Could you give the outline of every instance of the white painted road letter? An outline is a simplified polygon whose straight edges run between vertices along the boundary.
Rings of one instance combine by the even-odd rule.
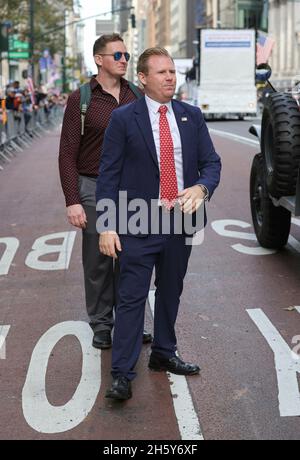
[[[274,354],[275,366],[277,376],[279,392],[278,395],[280,416],[300,416],[300,396],[297,375],[300,371],[300,359],[291,349],[261,309],[249,309],[247,312],[266,340]]]
[[[27,257],[25,263],[30,268],[38,270],[64,270],[68,269],[76,234],[75,230],[71,232],[62,232],[44,236],[37,239],[32,246],[32,250]],[[57,261],[42,261],[38,259],[44,255],[58,253],[59,255]],[[56,239],[63,239],[62,243],[58,245],[53,245],[46,243]]]
[[[25,419],[30,426],[38,432],[47,433],[56,433],[68,431],[81,423],[92,409],[96,400],[100,388],[101,380],[101,352],[92,348],[92,331],[89,325],[84,322],[69,321],[58,324],[49,329],[40,339],[34,348],[22,394],[22,405]],[[64,406],[54,406],[50,404],[47,398],[45,384],[46,374],[49,358],[52,350],[58,341],[66,335],[73,335],[77,337],[82,347],[82,374],[80,382],[72,398]]]
[[[9,331],[10,327],[9,325],[3,325],[5,326],[0,326],[0,359],[6,359],[6,338]]]
[[[216,221],[211,224],[215,232],[221,236],[223,236],[238,239],[253,241],[257,242],[256,235],[253,233],[240,232],[231,230],[226,230],[226,226],[234,226],[244,228],[249,228],[252,226],[248,223],[243,221],[225,219],[227,220],[220,220]],[[260,247],[253,247],[247,246],[243,244],[237,244],[230,246],[235,250],[243,254],[259,256],[264,255],[268,255],[273,254],[277,252],[276,250],[271,250]]]
[[[17,238],[11,237],[7,237],[9,238],[0,238],[0,247],[1,249],[1,244],[5,244],[6,248],[1,258],[0,259],[0,275],[7,275],[9,271],[10,266],[19,246],[19,242]]]

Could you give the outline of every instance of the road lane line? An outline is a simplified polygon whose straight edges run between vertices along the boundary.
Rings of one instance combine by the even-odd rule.
[[[259,141],[257,140],[253,140],[246,137],[241,136],[236,134],[230,133],[223,131],[211,128],[209,128],[209,132],[216,135],[234,140],[238,142],[243,143],[249,145],[253,147],[259,147],[260,145]]]
[[[0,359],[6,359],[6,338],[8,333],[11,326],[9,325],[2,325],[4,326],[0,326]]]
[[[295,238],[291,235],[289,235],[288,242],[288,246],[292,247],[295,250],[299,253],[300,253],[300,242]]]
[[[274,354],[275,367],[277,376],[278,388],[279,411],[281,417],[294,416],[300,416],[300,396],[297,375],[300,371],[300,363],[299,356],[293,352],[277,330],[261,309],[248,309],[246,311],[268,343]]]
[[[292,223],[298,226],[300,226],[300,219],[298,218],[292,217]]]
[[[179,429],[182,440],[204,440],[198,418],[188,386],[186,378],[183,376],[167,373],[170,384],[170,389],[172,396],[173,403]],[[155,291],[150,289],[148,299],[153,319],[154,317]]]

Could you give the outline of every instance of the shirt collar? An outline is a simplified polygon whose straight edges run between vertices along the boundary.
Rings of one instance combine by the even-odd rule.
[[[164,103],[164,104],[158,102],[149,97],[150,96],[145,95],[145,98],[146,102],[149,112],[153,113],[155,116],[158,112],[160,107],[163,105],[167,107],[169,112],[173,111],[172,110],[172,103],[170,100],[168,103]]]

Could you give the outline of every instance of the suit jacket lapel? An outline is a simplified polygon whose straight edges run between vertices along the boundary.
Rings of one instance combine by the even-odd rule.
[[[145,98],[141,98],[138,102],[135,110],[137,123],[143,135],[145,142],[146,143],[152,158],[157,168],[159,168],[156,149],[150,119],[148,110]]]
[[[172,100],[172,105],[175,116],[180,134],[181,139],[182,149],[183,167],[184,177],[186,177],[187,168],[188,162],[188,157],[191,139],[190,137],[191,135],[189,128],[189,120],[184,107],[177,103],[176,101]]]

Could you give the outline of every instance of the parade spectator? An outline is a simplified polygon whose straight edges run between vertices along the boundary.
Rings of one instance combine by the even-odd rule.
[[[15,110],[15,91],[13,87],[7,87],[6,94],[7,94],[6,99],[6,109],[9,110]]]

